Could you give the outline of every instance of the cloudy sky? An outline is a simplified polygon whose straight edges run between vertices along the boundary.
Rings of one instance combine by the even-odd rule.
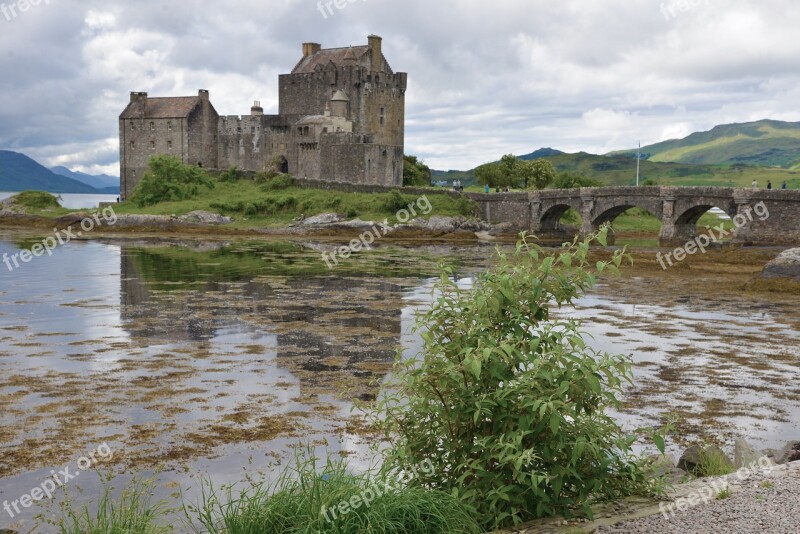
[[[145,0],[0,0],[0,149],[22,151],[46,165],[64,165],[74,169],[118,175],[117,119],[134,89],[158,96],[194,95],[199,88],[208,89],[219,114],[247,114],[253,100],[260,100],[267,113],[277,113],[277,75],[289,72],[300,57],[302,41],[320,42],[326,47],[365,44],[369,33],[384,36],[384,51],[394,70],[408,72],[406,153],[418,155],[436,169],[466,169],[508,153],[523,154],[544,146],[570,151],[606,152],[678,137],[719,124],[763,119],[800,121],[800,4],[795,0],[341,0],[328,13],[318,0],[251,0],[158,2]]]

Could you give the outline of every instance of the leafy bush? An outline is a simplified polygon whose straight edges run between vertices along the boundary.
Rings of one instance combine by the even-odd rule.
[[[454,497],[444,492],[407,486],[385,475],[349,473],[343,460],[334,461],[329,458],[324,469],[317,473],[314,455],[298,455],[293,465],[283,472],[273,485],[255,482],[236,492],[228,486],[220,496],[211,485],[205,486],[199,506],[188,506],[184,509],[191,528],[197,533],[224,534],[314,534],[322,532],[340,534],[382,533],[389,534],[478,534],[480,530],[463,505]],[[368,505],[362,504],[346,514],[338,513],[338,504],[351,502],[352,497],[367,495],[368,490],[375,497]]]
[[[388,212],[394,214],[402,210],[407,208],[410,204],[414,202],[414,198],[403,195],[396,190],[392,190],[385,198],[382,204],[382,211]]]
[[[220,174],[219,179],[220,182],[232,182],[236,181],[240,179],[242,175],[237,166],[232,166],[231,168],[224,172]]]
[[[457,208],[460,214],[466,217],[477,217],[480,213],[480,209],[477,203],[470,199],[466,197],[460,196],[457,201]]]
[[[204,169],[183,163],[178,157],[163,155],[158,155],[151,158],[148,169],[140,182],[135,189],[131,198],[139,207],[147,206],[163,202],[184,200],[195,197],[202,186],[213,190],[214,184]]]
[[[552,187],[556,189],[569,189],[587,187],[600,187],[604,184],[599,180],[588,178],[582,175],[565,172],[559,174],[555,181],[553,182]]]
[[[275,176],[264,183],[261,190],[268,191],[274,191],[286,189],[293,185],[293,179],[291,175],[285,174],[276,174]]]
[[[41,191],[34,191],[30,190],[21,192],[13,197],[16,205],[22,206],[27,208],[34,209],[57,208],[61,207],[59,203],[60,198],[47,192]]]
[[[597,272],[616,271],[626,255],[618,250],[608,262],[599,262],[593,270],[588,267],[589,248],[595,242],[606,245],[607,226],[598,235],[568,244],[554,257],[522,238],[511,258],[498,252],[498,265],[477,278],[474,289],[463,289],[451,280],[451,270],[445,269],[435,289],[438,296],[429,311],[420,317],[417,328],[422,332],[423,345],[421,357],[397,361],[394,378],[372,408],[372,414],[393,444],[386,452],[385,467],[405,469],[429,461],[434,467],[431,475],[420,475],[418,485],[451,493],[472,508],[484,528],[496,528],[543,516],[566,514],[579,505],[590,515],[589,498],[614,498],[650,488],[643,462],[630,453],[635,437],[626,436],[606,409],[618,407],[617,396],[632,376],[629,358],[600,353],[588,347],[576,321],[550,319],[550,307],[568,304],[595,283]]]

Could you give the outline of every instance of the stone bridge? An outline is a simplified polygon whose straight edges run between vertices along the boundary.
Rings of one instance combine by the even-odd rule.
[[[683,244],[698,234],[697,223],[701,216],[714,207],[721,209],[733,219],[737,229],[731,240],[735,243],[749,245],[779,245],[800,246],[800,191],[741,189],[709,187],[605,187],[564,190],[548,190],[532,192],[491,194],[468,194],[480,206],[484,219],[493,223],[512,223],[515,227],[528,230],[544,238],[553,237],[564,238],[569,231],[559,221],[570,208],[576,210],[582,217],[581,234],[589,234],[631,208],[638,207],[650,213],[661,221],[660,240],[663,245]]]

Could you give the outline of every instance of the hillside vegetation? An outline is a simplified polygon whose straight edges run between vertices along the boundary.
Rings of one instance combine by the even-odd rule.
[[[717,165],[722,164],[733,165],[742,164],[784,168],[796,170],[800,168],[800,123],[794,123],[770,120],[764,120],[755,122],[717,126],[710,131],[694,133],[682,139],[671,140],[643,147],[642,157],[654,162],[670,162]],[[626,154],[633,157],[637,151],[633,149],[612,154],[610,155]]]

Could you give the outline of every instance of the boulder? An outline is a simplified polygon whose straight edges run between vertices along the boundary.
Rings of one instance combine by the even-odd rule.
[[[180,217],[179,219],[183,221],[195,223],[215,225],[227,224],[232,222],[231,218],[223,216],[219,214],[206,211],[194,211]]]
[[[734,446],[734,465],[737,470],[746,467],[750,467],[754,465],[757,465],[759,460],[762,455],[759,453],[742,438],[736,438]]]
[[[730,473],[735,471],[734,464],[719,447],[713,445],[703,446],[696,445],[690,447],[684,452],[679,461],[677,467],[696,476],[701,477],[723,474],[719,472],[710,472],[713,471],[726,471]]]
[[[325,213],[314,216],[306,218],[298,223],[303,226],[314,226],[330,224],[337,223],[343,220],[343,218],[341,215],[334,213]]]
[[[800,282],[800,248],[795,248],[784,251],[776,258],[767,264],[761,274],[761,279],[769,279],[782,278],[792,280],[796,282]]]
[[[447,233],[452,232],[459,228],[464,219],[460,218],[437,216],[433,216],[428,220],[427,229],[434,232],[438,232]]]

